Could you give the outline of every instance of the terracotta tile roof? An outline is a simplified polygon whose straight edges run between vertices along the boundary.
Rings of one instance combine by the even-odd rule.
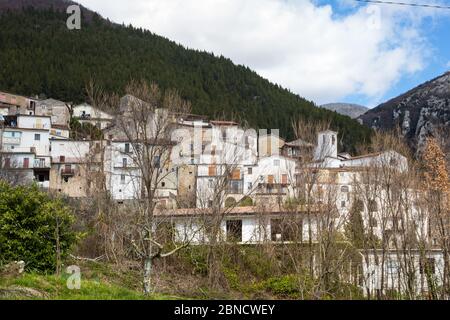
[[[209,122],[214,125],[225,126],[236,126],[239,124],[233,121],[225,121],[217,120],[213,120]]]

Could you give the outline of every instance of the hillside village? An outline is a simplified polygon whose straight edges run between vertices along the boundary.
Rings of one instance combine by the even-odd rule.
[[[364,228],[387,243],[382,252],[383,263],[379,264],[380,246],[359,250],[365,261],[349,278],[355,278],[366,294],[375,294],[384,287],[406,291],[411,289],[404,277],[406,272],[402,263],[407,248],[414,268],[417,294],[428,291],[428,269],[437,285],[442,284],[444,268],[443,254],[431,232],[430,220],[418,205],[421,195],[417,190],[401,189],[402,199],[394,216],[389,214],[392,210],[389,193],[384,184],[367,186],[366,178],[374,171],[381,170],[403,173],[408,172],[408,161],[405,156],[393,150],[357,155],[338,152],[338,133],[327,129],[317,133],[314,141],[307,141],[300,137],[293,141],[284,141],[275,130],[257,130],[243,127],[235,121],[215,120],[187,113],[179,114],[160,108],[148,115],[152,126],[143,128],[123,120],[139,106],[148,103],[128,94],[121,98],[117,113],[109,113],[86,104],[75,105],[51,99],[41,100],[0,91],[0,168],[1,178],[15,184],[36,184],[51,193],[74,199],[92,198],[101,191],[106,191],[112,201],[124,208],[133,208],[146,198],[146,170],[157,170],[148,175],[157,176],[155,187],[152,191],[156,216],[161,221],[170,221],[176,231],[173,235],[179,243],[189,239],[189,244],[200,244],[207,241],[201,226],[205,216],[219,214],[225,216],[220,225],[224,240],[242,244],[300,242],[318,243],[323,223],[332,224],[343,233],[354,208],[359,205]],[[73,139],[70,125],[75,122],[97,128],[101,133],[102,139]],[[419,239],[426,239],[427,249],[419,247],[404,247],[404,226],[412,224]],[[164,143],[163,153],[157,153],[146,163],[142,155],[148,143],[158,149]],[[157,137],[162,123],[170,127],[170,137]],[[414,201],[402,201],[416,197]]]

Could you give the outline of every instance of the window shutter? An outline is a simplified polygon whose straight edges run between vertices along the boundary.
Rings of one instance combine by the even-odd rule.
[[[216,174],[216,166],[209,166],[208,171],[208,175],[211,176],[215,176]]]
[[[232,180],[240,180],[241,176],[240,169],[234,169],[232,173]]]

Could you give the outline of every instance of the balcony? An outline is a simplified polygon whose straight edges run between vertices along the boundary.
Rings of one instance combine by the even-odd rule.
[[[38,186],[41,188],[45,189],[49,189],[50,185],[50,182],[48,181],[44,181],[42,182],[38,182]]]
[[[259,183],[256,192],[257,194],[270,195],[283,195],[287,194],[287,188],[288,184],[278,183]]]
[[[242,180],[230,180],[226,190],[227,195],[228,194],[243,194],[243,185],[244,185]]]
[[[21,138],[19,137],[3,137],[3,143],[6,144],[10,144],[19,145],[21,142]]]
[[[61,169],[61,174],[63,177],[74,176],[75,173],[74,169],[70,168],[65,168]]]
[[[41,169],[50,168],[50,164],[48,160],[47,162],[46,159],[35,159],[33,165],[34,168]]]

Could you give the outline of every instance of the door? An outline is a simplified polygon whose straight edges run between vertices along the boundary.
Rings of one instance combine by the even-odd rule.
[[[274,182],[274,176],[272,175],[268,175],[268,184],[273,184]]]
[[[29,158],[24,158],[23,164],[23,168],[29,168]]]

